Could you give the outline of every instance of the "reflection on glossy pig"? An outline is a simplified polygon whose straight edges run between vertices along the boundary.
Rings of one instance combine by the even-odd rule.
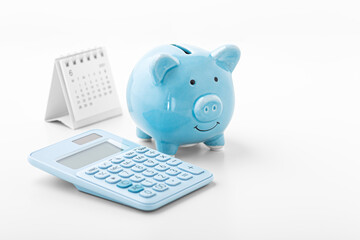
[[[224,131],[231,119],[234,108],[234,92],[232,80],[232,73],[240,58],[240,51],[235,45],[225,45],[211,52],[196,47],[185,45],[180,46],[173,44],[158,47],[146,54],[138,63],[131,74],[127,89],[127,101],[130,114],[137,126],[136,132],[138,137],[144,139],[154,138],[158,150],[169,155],[174,155],[180,145],[203,142],[212,149],[218,149],[224,146]]]

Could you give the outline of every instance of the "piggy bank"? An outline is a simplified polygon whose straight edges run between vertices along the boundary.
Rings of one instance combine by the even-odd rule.
[[[158,47],[147,53],[137,64],[132,71],[127,88],[127,103],[130,114],[137,126],[136,132],[138,137],[142,139],[155,139],[157,150],[170,155],[175,155],[180,145],[202,142],[211,149],[218,149],[224,147],[224,132],[231,119],[234,108],[234,92],[232,80],[232,73],[240,58],[240,51],[235,45],[224,45],[211,52],[195,47],[186,45],[182,46],[173,44]]]

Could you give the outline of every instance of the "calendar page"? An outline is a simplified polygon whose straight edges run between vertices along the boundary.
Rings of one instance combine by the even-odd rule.
[[[112,76],[110,67],[106,53],[103,48],[100,48],[88,51],[58,59],[62,73],[74,118],[76,122],[111,110],[119,107],[120,105]]]

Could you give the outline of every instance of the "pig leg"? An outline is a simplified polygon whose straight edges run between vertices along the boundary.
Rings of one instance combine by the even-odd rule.
[[[222,149],[225,143],[224,139],[224,135],[223,134],[219,134],[221,135],[216,136],[213,138],[209,139],[209,140],[204,142],[204,144],[210,148],[210,149],[215,151],[218,150]]]
[[[136,133],[137,137],[145,141],[149,141],[151,140],[151,136],[149,136],[149,135],[145,133],[141,130],[138,128],[136,128]]]
[[[160,141],[156,141],[156,146],[158,151],[162,152],[169,155],[175,155],[175,153],[176,153],[178,149],[178,145],[166,142]]]

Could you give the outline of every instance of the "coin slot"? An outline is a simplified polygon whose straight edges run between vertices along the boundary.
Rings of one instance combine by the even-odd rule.
[[[184,52],[184,53],[189,55],[190,53],[191,55],[191,51],[187,49],[186,48],[176,44],[170,44],[173,46],[178,48]]]

